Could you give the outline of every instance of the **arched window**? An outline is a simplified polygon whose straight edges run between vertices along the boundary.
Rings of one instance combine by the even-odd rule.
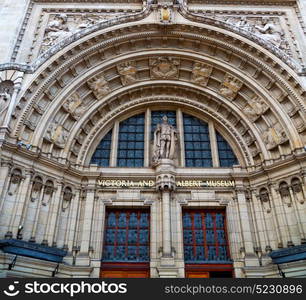
[[[189,115],[183,114],[184,130],[185,153],[186,167],[212,167],[212,162],[210,142],[209,134],[208,125],[199,119]]]
[[[91,159],[91,163],[106,167],[110,166],[110,156],[113,152],[112,166],[123,167],[137,167],[150,166],[149,154],[153,139],[153,134],[156,129],[157,124],[161,123],[163,116],[167,116],[169,125],[170,124],[178,129],[179,144],[184,144],[184,153],[178,153],[178,158],[185,156],[185,167],[231,167],[238,162],[237,158],[228,142],[217,132],[215,132],[213,124],[208,124],[196,117],[179,111],[153,111],[155,110],[136,115],[120,122],[118,128],[114,134],[112,129],[104,136]],[[145,127],[149,134],[149,139],[145,141]],[[212,153],[218,153],[218,158],[213,160]],[[118,145],[116,149],[111,149],[111,145]],[[116,142],[112,143],[112,138],[115,138]],[[212,140],[211,134],[215,135]],[[149,123],[146,121],[152,119]],[[145,156],[145,148],[147,152]]]
[[[117,162],[117,166],[122,167],[142,167],[144,158],[144,122],[145,118],[144,114],[139,114],[141,115],[134,116],[120,123],[119,130],[119,137]]]
[[[110,154],[111,150],[112,130],[110,130],[104,137],[101,141],[92,157],[91,162],[92,164],[96,164],[100,166],[107,167],[109,166]]]
[[[217,143],[219,157],[220,167],[230,167],[238,163],[237,159],[232,149],[226,140],[217,132],[216,131]]]

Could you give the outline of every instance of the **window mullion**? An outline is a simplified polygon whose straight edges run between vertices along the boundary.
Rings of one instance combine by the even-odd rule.
[[[211,149],[212,157],[213,167],[219,167],[220,165],[219,161],[219,157],[217,143],[216,134],[213,122],[211,120],[208,124],[209,128],[209,134]]]
[[[111,154],[110,157],[110,165],[111,167],[115,167],[117,162],[117,153],[118,145],[119,127],[119,123],[117,120],[114,125],[113,131],[112,134]]]
[[[184,132],[183,119],[183,115],[181,110],[180,107],[177,111],[177,127],[179,135],[180,153],[179,152],[180,163],[181,167],[185,167],[185,153],[184,136]]]
[[[149,108],[146,110],[145,119],[145,125],[144,144],[144,167],[148,167],[150,164],[150,145],[151,127],[151,111]]]

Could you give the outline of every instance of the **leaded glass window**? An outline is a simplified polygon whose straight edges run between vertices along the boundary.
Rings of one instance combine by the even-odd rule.
[[[185,148],[185,162],[187,167],[212,167],[212,158],[211,153],[209,133],[208,124],[190,115],[184,114],[183,117]]]
[[[110,210],[106,212],[104,245],[103,256],[103,262],[112,261],[123,262],[128,261],[141,262],[145,262],[149,261],[149,239],[150,223],[149,212],[146,210],[126,210]]]
[[[226,233],[225,214],[224,210],[185,210],[183,213],[183,229],[184,251],[185,262],[192,263],[198,262],[207,263],[215,263],[219,262],[222,263],[229,262],[230,258]]]
[[[98,166],[107,167],[109,166],[110,154],[111,150],[112,132],[112,130],[110,130],[104,137],[96,149],[93,155],[90,163],[93,164],[97,164]]]
[[[157,124],[162,123],[162,120],[163,116],[167,116],[168,120],[168,123],[173,126],[176,127],[176,111],[152,111],[151,114],[151,134],[153,139],[153,134],[156,129],[157,125]]]
[[[119,136],[117,158],[117,167],[142,167],[144,162],[144,122],[145,118],[143,113],[132,117],[128,119],[121,122],[119,126]]]
[[[218,150],[219,157],[220,167],[230,167],[236,164],[238,164],[238,161],[231,147],[225,139],[217,132],[216,133],[216,134]]]

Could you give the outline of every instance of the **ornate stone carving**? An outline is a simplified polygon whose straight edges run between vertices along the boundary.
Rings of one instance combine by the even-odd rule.
[[[173,79],[178,78],[179,72],[179,66],[180,62],[179,59],[175,58],[167,57],[157,57],[159,58],[154,58],[150,59],[150,65],[151,69],[150,70],[151,78],[158,79]]]
[[[198,63],[198,62],[194,64],[192,72],[192,77],[191,79],[193,83],[198,84],[202,86],[206,86],[213,69],[212,66],[206,65],[208,64]]]
[[[70,204],[73,197],[73,195],[72,191],[70,187],[66,187],[64,190],[63,194],[62,209],[63,212],[68,208]]]
[[[94,77],[88,81],[88,84],[91,89],[98,100],[102,98],[110,92],[110,89],[108,83],[105,78],[104,75],[100,74],[100,75]]]
[[[69,97],[63,105],[63,108],[72,115],[75,119],[79,119],[86,110],[86,108],[82,103],[82,98],[76,92]]]
[[[16,194],[20,186],[21,180],[22,180],[22,176],[21,171],[17,169],[17,170],[15,169],[12,173],[10,182],[8,190],[8,195],[10,195],[11,196]]]
[[[53,19],[49,22],[45,31],[45,34],[42,46],[43,51],[44,51],[48,48],[56,44],[58,41],[63,39],[71,35],[72,33],[69,28],[68,25],[68,16],[65,14],[56,14]]]
[[[31,197],[31,202],[36,202],[34,201],[39,200],[39,198],[43,185],[42,179],[39,177],[35,177],[34,181],[33,182]]]
[[[45,138],[56,145],[61,148],[64,148],[68,138],[68,132],[64,129],[62,125],[59,125],[57,121],[54,121],[49,127],[46,133],[46,134]]]
[[[271,211],[271,206],[269,197],[269,193],[268,193],[267,189],[263,188],[264,189],[261,189],[259,194],[259,198],[262,204],[263,208],[266,211],[264,212],[270,213]]]
[[[268,106],[260,97],[256,96],[249,100],[247,105],[243,108],[243,111],[246,115],[251,121],[254,121],[268,109]]]
[[[257,35],[266,41],[273,43],[276,47],[280,47],[282,41],[281,36],[281,34],[276,28],[272,21],[269,17],[263,17],[261,20],[261,25],[256,25],[255,28],[257,32],[256,33]]]
[[[168,5],[163,5],[160,9],[160,21],[165,24],[167,24],[171,23],[172,16],[172,12],[169,6],[168,8]]]
[[[169,121],[165,115],[163,119],[162,123],[157,125],[157,127],[154,133],[154,140],[153,149],[152,162],[155,163],[161,160],[162,159],[173,159],[176,150],[177,132],[175,128],[167,122]]]
[[[271,150],[281,144],[288,140],[288,139],[284,131],[279,124],[277,124],[272,128],[268,128],[263,134],[263,140],[266,145],[268,150]]]
[[[47,181],[44,189],[44,193],[42,201],[42,205],[44,206],[47,206],[49,203],[52,197],[54,191],[54,187],[52,182],[51,181]]]
[[[9,104],[10,103],[11,95],[10,95],[8,90],[4,90],[3,92],[0,92],[0,125],[2,125],[4,121]]]
[[[117,66],[118,73],[121,75],[121,81],[124,86],[132,84],[136,82],[137,80],[136,73],[137,75],[137,70],[135,62],[126,62]]]
[[[220,87],[220,89],[219,91],[221,95],[230,100],[233,100],[236,96],[238,92],[241,88],[243,86],[243,82],[240,81],[240,80],[233,76],[229,74],[226,74]]]

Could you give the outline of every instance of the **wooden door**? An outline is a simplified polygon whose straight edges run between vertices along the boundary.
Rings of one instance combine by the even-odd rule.
[[[204,272],[190,271],[186,271],[186,278],[207,278],[211,277],[209,276],[209,272]]]
[[[145,270],[105,270],[101,270],[100,277],[103,278],[149,278],[149,271]]]

